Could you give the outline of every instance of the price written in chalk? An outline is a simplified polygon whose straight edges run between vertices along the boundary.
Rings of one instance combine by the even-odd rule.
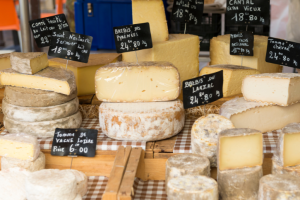
[[[201,21],[203,13],[204,4],[204,0],[175,0],[173,5],[172,14],[172,20],[175,21],[179,21],[179,22],[191,24],[196,25],[201,25]]]
[[[238,55],[253,56],[254,38],[254,36],[252,32],[246,31],[235,31],[237,32],[232,32],[230,35],[230,55]]]

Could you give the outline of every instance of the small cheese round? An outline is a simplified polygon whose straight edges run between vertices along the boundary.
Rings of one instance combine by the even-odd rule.
[[[76,170],[68,169],[65,171],[69,171],[72,172],[75,176],[77,184],[77,194],[80,194],[82,198],[87,192],[88,182],[88,178],[83,172]]]
[[[277,161],[273,159],[272,162],[272,174],[276,175],[277,174],[290,174],[296,176],[300,178],[300,165],[289,167],[284,167],[280,166],[278,162]]]
[[[167,190],[168,200],[188,200],[192,199],[211,200],[218,200],[219,195],[218,192],[218,185],[216,181],[210,177],[198,175],[199,176],[188,175],[184,175],[186,176],[181,176],[176,178],[170,179],[167,185],[168,189]]]

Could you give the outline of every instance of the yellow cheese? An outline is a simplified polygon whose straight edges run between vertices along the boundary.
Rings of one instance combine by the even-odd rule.
[[[208,66],[203,68],[200,72],[199,76],[200,76],[217,72],[223,70],[223,97],[227,97],[239,94],[241,94],[241,88],[243,79],[248,75],[259,74],[259,71],[256,70],[248,67],[239,66],[235,65],[211,65],[213,66]]]
[[[242,56],[230,55],[230,35],[220,35],[220,36],[212,38],[210,44],[210,51],[211,65],[225,64],[240,65],[256,69],[262,73],[273,73],[282,72],[282,66],[276,64],[268,63],[265,60],[266,53],[267,49],[268,37],[255,35],[254,38],[254,56]]]
[[[149,22],[150,26],[152,41],[154,42],[158,42],[167,41],[168,39],[168,28],[167,23],[164,6],[162,0],[132,0],[132,8],[133,24],[136,24]]]
[[[104,54],[90,54],[88,63],[84,63],[72,61],[69,61],[68,64],[67,68],[73,72],[75,76],[78,94],[76,95],[81,96],[95,94],[95,74],[97,70],[98,69],[103,66],[110,63],[120,61],[121,59],[121,54],[113,53],[106,53]],[[66,66],[67,61],[64,59],[59,58],[49,59],[49,65],[55,67],[55,66],[60,67],[58,66],[65,68]]]
[[[5,53],[7,54],[0,54],[0,70],[11,68],[10,55],[10,53]],[[5,86],[1,85],[0,84],[0,88],[2,88]],[[1,75],[0,77],[1,79]]]

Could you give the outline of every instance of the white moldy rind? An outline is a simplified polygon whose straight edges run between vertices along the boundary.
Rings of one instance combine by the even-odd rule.
[[[257,200],[259,185],[259,181],[263,174],[262,166],[255,166],[257,167],[239,169],[227,170],[218,170],[218,183],[220,196],[222,197],[222,200],[233,200],[237,199],[246,200]]]
[[[191,140],[192,152],[196,154],[199,154],[205,156],[209,159],[211,167],[217,167],[217,150],[218,134],[223,130],[231,128],[234,128],[232,122],[228,119],[222,116],[215,114],[211,114],[209,115],[203,116],[197,119],[193,125],[191,135]]]
[[[161,102],[130,103],[102,103],[99,108],[99,116],[100,126],[103,132],[109,137],[120,140],[147,141],[152,141],[159,140],[171,137],[179,133],[183,128],[185,120],[185,116],[183,104],[180,100],[173,100],[175,101]]]
[[[69,169],[65,171],[67,171],[72,172],[75,176],[77,184],[77,194],[79,194],[82,198],[87,192],[88,182],[88,178],[83,172],[76,170]]]
[[[300,200],[300,181],[299,177],[297,177],[287,174],[274,175],[270,174],[272,175],[267,175],[260,179],[259,191],[258,200]]]
[[[205,200],[218,200],[218,186],[217,182],[213,179],[206,176],[200,176],[184,175],[186,176],[182,176],[175,178],[171,179],[168,183],[167,188],[168,186],[168,191],[167,196],[168,194],[168,200],[194,200],[198,199]]]
[[[272,174],[276,175],[277,174],[288,174],[299,177],[300,179],[300,165],[295,166],[291,167],[284,167],[280,166],[280,165],[277,161],[277,159],[273,157],[272,162]]]

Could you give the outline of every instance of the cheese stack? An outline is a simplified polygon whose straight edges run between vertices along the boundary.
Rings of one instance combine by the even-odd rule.
[[[73,72],[62,68],[52,67],[48,67],[48,61],[46,53],[12,53],[10,57],[12,68],[1,71],[1,84],[7,86],[5,90],[4,98],[2,102],[2,110],[4,114],[4,125],[9,133],[25,133],[40,137],[53,137],[56,128],[79,128],[82,122],[82,118],[79,109],[79,101],[77,97],[77,92],[75,78]]]

